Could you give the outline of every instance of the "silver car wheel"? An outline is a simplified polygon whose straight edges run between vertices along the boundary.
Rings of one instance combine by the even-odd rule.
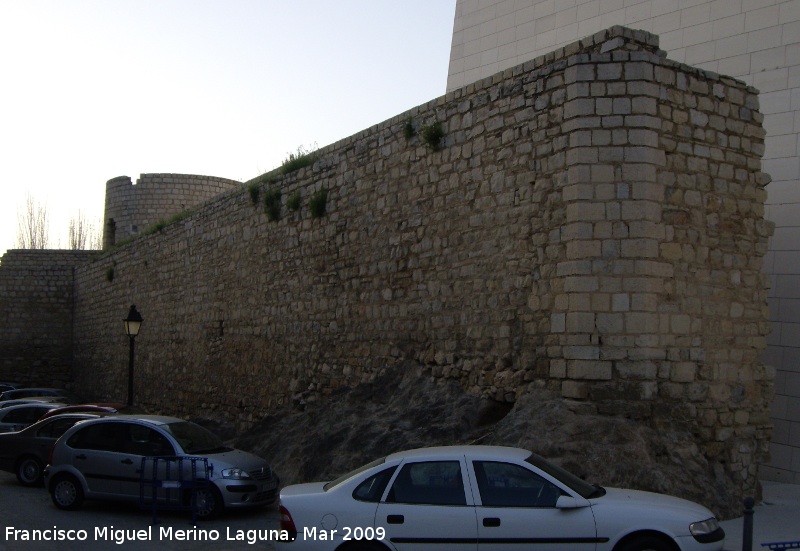
[[[222,497],[213,485],[206,487],[197,488],[193,496],[193,504],[197,517],[201,519],[212,519],[216,517],[222,512],[223,506]]]
[[[53,503],[60,509],[71,510],[77,509],[82,505],[83,499],[83,491],[78,482],[71,475],[63,475],[55,480],[51,488],[51,495]]]

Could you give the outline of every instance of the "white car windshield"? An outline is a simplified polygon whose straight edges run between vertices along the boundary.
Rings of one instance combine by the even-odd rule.
[[[221,439],[214,434],[200,426],[187,421],[182,421],[167,424],[163,426],[178,442],[185,453],[194,455],[203,453],[220,452],[227,450]]]
[[[573,490],[586,499],[594,498],[603,496],[606,492],[602,487],[591,484],[573,474],[535,454],[531,454],[525,461],[531,464],[558,480]]]

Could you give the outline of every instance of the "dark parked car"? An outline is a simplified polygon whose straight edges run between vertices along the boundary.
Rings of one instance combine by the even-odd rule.
[[[13,406],[8,408],[0,409],[0,433],[19,431],[39,420],[44,414],[51,410],[65,404],[60,404],[36,402]]]
[[[46,419],[50,417],[67,413],[118,413],[127,408],[126,404],[116,403],[95,403],[93,404],[76,404],[58,407],[49,411],[42,416],[40,420]]]
[[[0,393],[4,392],[8,390],[12,390],[17,389],[22,387],[23,386],[18,383],[6,381],[0,381]]]
[[[83,402],[79,398],[69,391],[63,389],[51,388],[22,388],[5,391],[0,396],[0,402],[13,399],[36,397],[57,397],[62,398],[60,401],[65,404],[73,404]]]
[[[49,465],[45,468],[45,482],[54,504],[61,509],[71,510],[79,508],[85,498],[100,499],[139,500],[143,457],[156,456],[178,458],[202,458],[195,464],[197,478],[194,491],[173,496],[183,504],[193,503],[198,518],[212,518],[226,509],[269,505],[277,501],[279,480],[266,460],[246,452],[226,447],[219,437],[196,424],[173,417],[145,415],[114,415],[81,423],[68,430],[55,444]],[[175,482],[163,471],[157,469],[156,474],[164,481]],[[178,463],[177,459],[162,462],[165,471],[169,463]],[[162,488],[173,488],[178,486],[163,484]],[[161,493],[160,499],[174,499]],[[180,469],[172,467],[173,474]]]
[[[0,434],[0,470],[15,473],[19,482],[27,486],[33,486],[41,483],[44,468],[48,461],[50,452],[57,439],[77,422],[98,417],[96,413],[71,413],[49,418],[31,425],[20,431]]]
[[[20,398],[4,401],[0,401],[0,409],[2,409],[18,405],[33,403],[48,403],[63,404],[63,398],[55,397],[31,397],[27,398]]]

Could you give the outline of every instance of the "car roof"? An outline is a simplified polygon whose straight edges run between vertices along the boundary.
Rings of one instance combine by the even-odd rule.
[[[38,428],[39,424],[49,423],[61,419],[78,419],[79,421],[86,420],[91,420],[105,416],[107,414],[100,412],[82,412],[78,413],[64,413],[37,420],[36,422],[22,430],[27,430],[36,427]]]
[[[37,423],[46,421],[49,422],[53,420],[70,418],[91,419],[114,415],[110,412],[70,412],[68,413],[60,413],[56,415],[51,416],[44,419],[40,419]]]
[[[25,408],[31,408],[48,409],[46,410],[54,409],[61,406],[63,404],[58,404],[47,402],[30,402],[32,403],[19,404],[0,410],[4,414],[7,412]]]
[[[94,420],[91,421],[109,421],[113,422],[128,421],[139,421],[153,425],[163,425],[178,422],[184,422],[184,419],[169,416],[157,415],[147,415],[125,414],[113,414],[115,415],[104,416],[100,419]]]
[[[17,388],[12,390],[25,391],[44,391],[63,392],[67,390],[53,387],[25,387],[23,388]]]
[[[46,396],[44,397],[40,396],[38,397],[16,398],[0,402],[0,409],[2,409],[18,405],[22,405],[32,403],[54,403],[57,405],[63,403],[58,400],[63,400],[64,396]]]
[[[532,453],[528,450],[517,448],[501,446],[467,445],[457,445],[455,446],[447,446],[420,448],[398,452],[391,454],[386,457],[386,461],[393,460],[411,458],[425,458],[452,457],[455,455],[483,455],[498,459],[521,460],[528,458]]]
[[[16,432],[0,433],[0,440],[12,437],[7,435],[28,436],[38,431],[43,425],[67,418],[76,420],[76,421],[74,426],[84,421],[94,420],[107,414],[99,413],[66,413],[39,420]]]
[[[15,397],[30,397],[30,393],[34,393],[42,392],[47,393],[48,396],[59,396],[67,398],[74,396],[71,392],[65,389],[40,387],[27,387],[23,388],[18,388],[7,390],[1,393],[0,396],[3,400],[13,399]]]

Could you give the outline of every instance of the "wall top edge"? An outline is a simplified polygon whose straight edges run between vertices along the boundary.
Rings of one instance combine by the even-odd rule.
[[[84,262],[101,252],[97,250],[79,250],[57,249],[9,249],[0,258],[0,266],[5,267],[27,261],[46,261],[49,265],[59,260],[66,265],[73,265]]]
[[[204,175],[177,173],[141,173],[139,177],[136,181],[136,185],[145,181],[164,179],[169,178],[185,180],[192,180],[215,181],[236,184],[242,184],[239,181],[224,177]],[[105,183],[108,185],[135,185],[131,177],[122,175],[110,179]]]
[[[438,97],[318,149],[317,156],[323,157],[373,135],[380,130],[405,121],[420,114],[429,113],[448,103],[513,78],[560,63],[571,64],[610,61],[647,61],[674,68],[710,80],[722,82],[727,85],[742,88],[753,94],[759,94],[756,89],[737,79],[667,59],[667,52],[659,49],[659,36],[646,31],[615,25],[548,53],[499,72],[483,79],[449,91]],[[280,167],[243,182],[245,186],[262,182],[275,176],[281,177]]]

